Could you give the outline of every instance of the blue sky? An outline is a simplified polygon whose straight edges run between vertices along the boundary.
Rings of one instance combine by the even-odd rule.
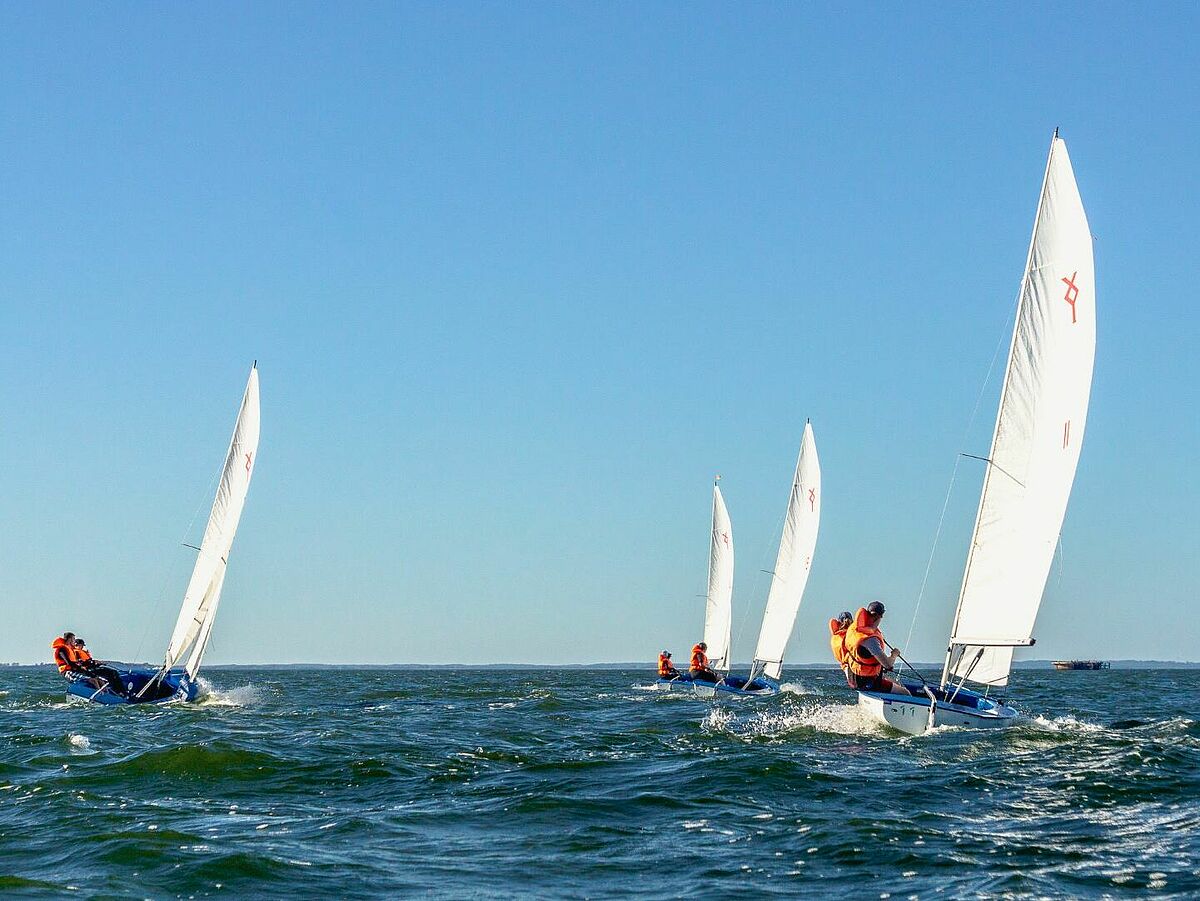
[[[1200,626],[1187,614],[1197,587],[1197,329],[1194,314],[1200,85],[1192,44],[1200,14],[1185,4],[913,7],[776,4],[216,4],[8,5],[0,10],[0,442],[5,530],[0,545],[0,660],[46,660],[52,634],[72,626],[103,656],[156,659],[167,639],[198,540],[250,361],[260,360],[263,412],[261,459],[234,552],[208,661],[441,662],[648,660],[662,646],[685,650],[701,629],[711,477],[720,471],[738,545],[734,657],[749,658],[804,418],[812,417],[824,471],[825,518],[791,660],[824,660],[828,614],[876,596],[889,602],[890,638],[905,638],[956,452],[987,453],[1002,361],[967,429],[996,344],[1006,340],[1051,132],[1062,127],[1096,238],[1099,344],[1087,437],[1062,544],[1037,629],[1040,655],[1200,659]],[[983,471],[963,465],[909,654],[941,659]]]

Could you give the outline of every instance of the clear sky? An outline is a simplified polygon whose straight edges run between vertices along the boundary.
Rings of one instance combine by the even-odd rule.
[[[827,616],[875,596],[888,602],[890,638],[905,638],[957,452],[987,453],[1003,358],[967,428],[997,343],[1006,342],[1050,135],[1061,126],[1096,239],[1099,344],[1087,437],[1062,542],[1039,621],[1037,655],[1200,659],[1200,627],[1192,613],[1199,574],[1196,275],[1200,123],[1195,4],[892,5],[591,3],[4,4],[0,9],[0,511],[0,660],[47,660],[53,633],[74,627],[101,657],[156,659],[166,643],[198,542],[251,360],[260,361],[263,420],[260,462],[230,564],[209,662],[549,662],[649,660],[663,645],[684,652],[701,630],[712,474],[720,472],[736,535],[735,658],[750,657],[803,423],[811,416],[824,468],[824,521],[791,660],[825,660]],[[941,659],[983,472],[964,461],[909,653]]]

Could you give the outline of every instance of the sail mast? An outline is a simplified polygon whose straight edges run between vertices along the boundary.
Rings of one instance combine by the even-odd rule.
[[[792,633],[809,575],[819,528],[821,504],[821,473],[811,422],[806,422],[793,479],[781,538],[750,676],[760,667],[764,674],[773,679],[780,678],[784,651]]]
[[[1052,139],[1046,162],[1034,223],[1027,251],[1027,258],[1019,290],[1016,311],[999,405],[986,464],[984,480],[965,567],[951,630],[951,638],[956,634],[962,609],[962,604],[975,554],[976,540],[984,507],[983,500],[986,496],[993,469],[992,461],[1000,428],[1001,417],[1009,387],[1013,361],[1013,355],[1019,330],[1021,311],[1025,302],[1035,244],[1045,201],[1046,192],[1058,131],[1056,126]],[[948,677],[953,646],[948,643],[941,681],[944,687]]]
[[[713,488],[713,495],[708,582],[706,600],[704,638],[714,668],[727,670],[729,666],[732,614],[731,608],[734,568],[734,550],[731,521],[719,485],[720,476],[716,476]]]
[[[942,675],[942,685],[954,674],[988,684],[1003,684],[1007,680],[1013,647],[1031,644],[1030,635],[1073,482],[1085,421],[1094,355],[1095,327],[1091,238],[1066,149],[1056,131],[1051,144],[1020,289],[1012,337],[986,471]],[[978,649],[969,661],[965,657],[967,648]],[[962,648],[964,653],[956,663],[955,650]]]
[[[189,677],[194,677],[198,670],[211,633],[212,625],[220,599],[229,554],[246,499],[253,471],[256,467],[260,428],[258,371],[255,364],[251,369],[206,529],[171,638],[164,656],[164,672],[174,666],[191,649],[191,654],[186,667]]]

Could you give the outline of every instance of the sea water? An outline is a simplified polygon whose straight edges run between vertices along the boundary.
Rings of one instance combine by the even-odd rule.
[[[651,690],[651,671],[210,669],[198,704],[105,708],[64,697],[63,684],[50,668],[0,669],[0,890],[15,896],[136,898],[271,897],[482,897],[655,898],[680,896],[909,898],[990,896],[1087,898],[1200,896],[1200,671],[1015,672],[1009,695],[1025,716],[1016,728],[991,733],[949,729],[906,738],[863,717],[834,671],[792,670],[786,692],[770,699],[713,702]]]

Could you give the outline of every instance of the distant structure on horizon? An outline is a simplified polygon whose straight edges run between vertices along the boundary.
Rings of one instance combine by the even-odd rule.
[[[1110,668],[1110,663],[1104,661],[1086,660],[1073,660],[1069,661],[1052,661],[1052,664],[1056,670],[1098,670]]]

